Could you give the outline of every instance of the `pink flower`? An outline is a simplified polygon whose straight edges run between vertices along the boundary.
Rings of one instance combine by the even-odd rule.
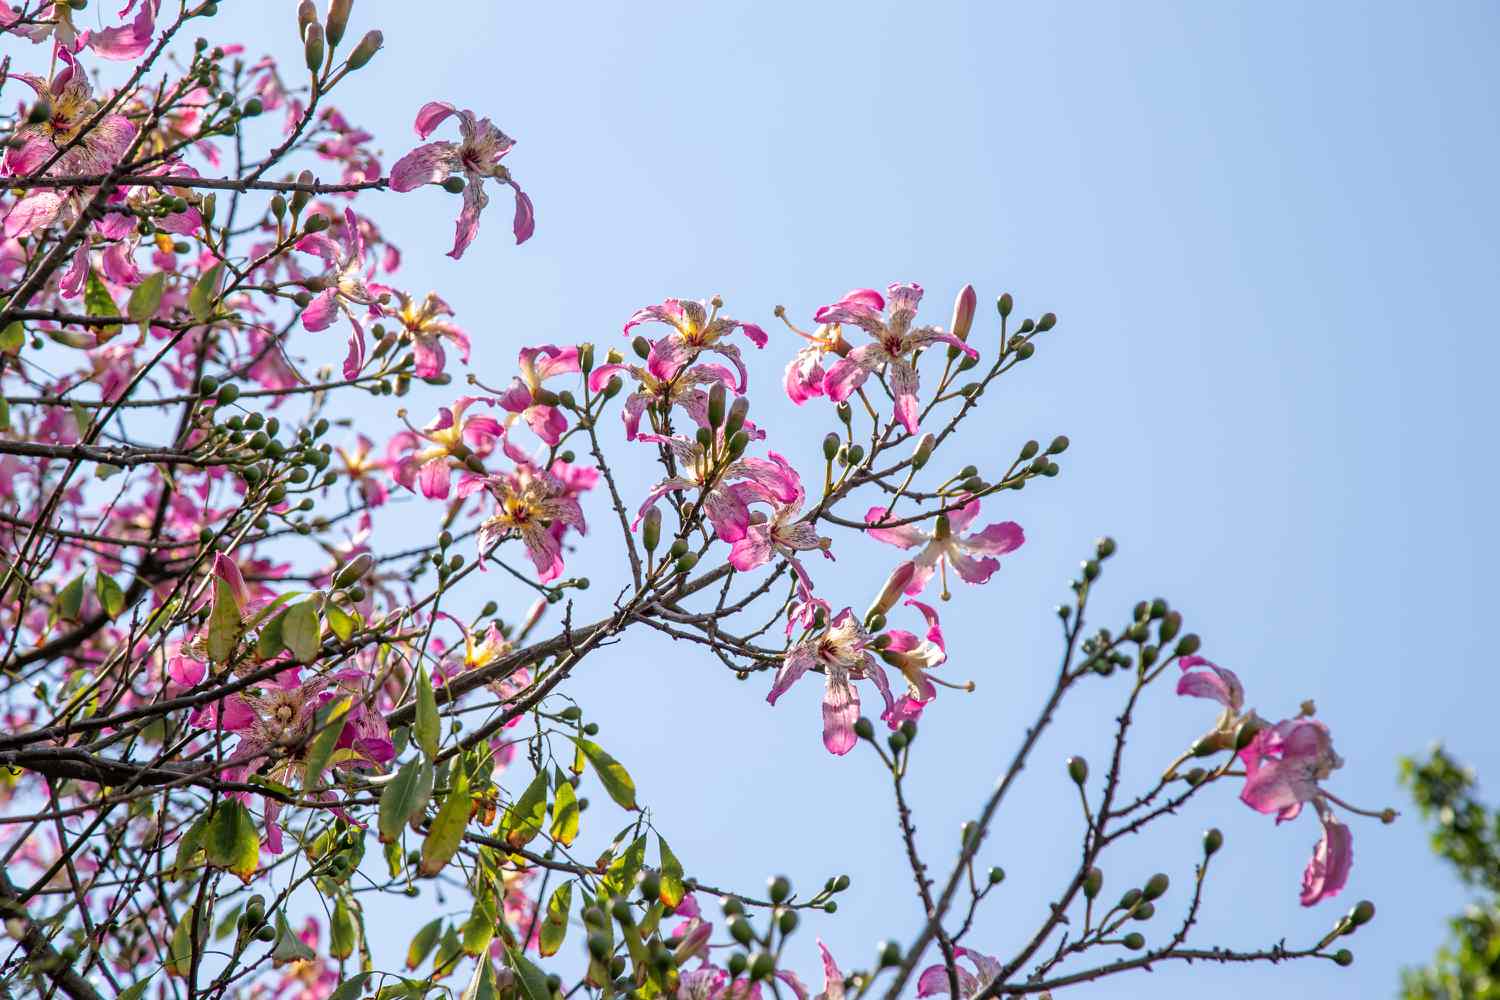
[[[154,33],[155,19],[161,0],[129,0],[120,13],[121,17],[127,17],[139,1],[140,8],[134,20],[127,24],[100,30],[89,33],[87,44],[100,57],[115,60],[131,60],[142,56],[150,46]]]
[[[1204,738],[1220,748],[1233,748],[1239,725],[1248,720],[1261,721],[1254,711],[1244,712],[1244,689],[1238,677],[1233,671],[1220,667],[1200,656],[1190,655],[1181,658],[1178,663],[1183,672],[1176,689],[1177,695],[1204,698],[1218,702],[1223,709],[1213,729]]]
[[[908,690],[882,718],[894,729],[906,720],[917,721],[926,705],[936,697],[936,683],[972,691],[973,684],[958,685],[936,680],[927,672],[946,662],[946,650],[938,615],[932,606],[913,600],[907,600],[905,604],[916,609],[923,615],[927,628],[924,639],[901,629],[893,629],[883,634],[889,637],[888,644],[878,652],[882,660],[901,671],[908,683]]]
[[[464,416],[468,407],[478,402],[493,406],[493,400],[483,397],[460,397],[452,406],[441,409],[433,421],[420,430],[413,428],[395,434],[387,445],[387,461],[394,479],[408,490],[419,491],[429,499],[445,499],[449,494],[452,471],[466,468],[469,458],[481,459],[492,451],[496,442],[504,433],[503,427],[492,417],[477,415]],[[404,419],[404,410],[397,413]]]
[[[974,996],[995,981],[1001,971],[1001,964],[997,959],[963,947],[955,947],[954,952],[956,958],[967,958],[976,971],[972,974],[962,966],[956,966],[960,997],[967,998]],[[946,964],[937,964],[927,968],[919,975],[917,996],[920,998],[952,992]]]
[[[708,394],[700,387],[721,384],[733,389],[735,376],[728,368],[717,364],[702,364],[684,368],[662,368],[663,358],[653,354],[647,367],[614,363],[599,366],[589,375],[589,388],[592,393],[600,393],[612,378],[621,374],[629,374],[637,381],[637,388],[625,399],[622,414],[627,440],[636,440],[642,415],[656,407],[659,413],[669,411],[674,406],[681,406],[700,427],[707,427]],[[657,420],[652,416],[653,427],[657,427]]]
[[[334,449],[343,463],[345,474],[352,484],[356,486],[367,505],[377,507],[385,503],[388,496],[386,486],[376,474],[387,470],[389,462],[374,455],[374,442],[362,434],[356,436],[354,448],[350,449],[338,446]]]
[[[702,511],[723,541],[734,543],[746,536],[750,526],[749,500],[773,497],[785,504],[797,499],[801,490],[800,479],[783,457],[771,452],[770,460],[746,457],[724,462],[722,441],[715,441],[714,449],[707,449],[695,439],[641,433],[639,440],[658,444],[671,452],[677,462],[679,473],[656,484],[641,505],[631,529],[638,527],[644,515],[668,493],[697,488]]]
[[[368,283],[364,240],[354,213],[345,208],[342,238],[337,240],[326,231],[304,235],[294,246],[297,250],[318,255],[326,266],[323,275],[307,281],[308,288],[320,290],[300,314],[304,327],[311,332],[321,331],[331,325],[338,312],[343,312],[352,325],[349,354],[344,364],[344,378],[354,378],[363,366],[364,356],[363,328],[351,306],[365,306],[370,317],[384,315],[378,298],[389,290],[382,286]]]
[[[670,298],[659,305],[643,307],[633,314],[623,328],[626,333],[639,324],[650,322],[662,322],[672,327],[674,331],[654,342],[647,362],[653,373],[676,372],[690,364],[705,350],[727,357],[739,374],[738,392],[743,392],[747,382],[747,374],[738,346],[723,342],[723,338],[740,329],[758,347],[764,347],[768,339],[764,331],[756,324],[744,323],[717,314],[722,302],[716,297],[708,302]]]
[[[3,173],[15,175],[29,174],[40,168],[60,150],[73,142],[99,109],[87,76],[68,49],[59,47],[55,53],[64,66],[49,83],[29,74],[14,73],[11,77],[29,86],[49,102],[52,112],[45,122],[24,125],[15,132],[3,158]],[[126,116],[112,113],[107,115],[59,160],[51,171],[58,175],[90,175],[104,173],[115,164],[134,139],[136,128]]]
[[[1024,533],[1019,525],[1010,521],[994,523],[968,536],[962,534],[980,513],[980,500],[972,497],[958,510],[939,516],[933,533],[929,534],[913,523],[891,527],[873,527],[888,517],[888,508],[872,507],[866,514],[867,532],[878,540],[907,549],[926,543],[921,552],[912,560],[914,571],[905,591],[909,596],[921,593],[936,570],[942,566],[943,600],[949,599],[946,568],[950,564],[961,579],[972,584],[984,584],[1000,568],[998,557],[1016,550],[1025,542]]]
[[[500,401],[503,408],[523,419],[540,438],[550,446],[556,446],[567,429],[567,420],[562,410],[541,399],[550,398],[550,394],[543,394],[543,383],[548,379],[559,375],[580,372],[577,347],[560,348],[554,345],[543,345],[538,347],[522,348],[518,362],[521,374],[513,380],[512,387],[501,396]]]
[[[531,200],[520,188],[501,161],[515,143],[487,119],[476,119],[472,110],[458,111],[452,104],[431,101],[419,110],[414,124],[418,136],[425,140],[437,126],[452,115],[458,114],[462,139],[459,143],[440,141],[417,147],[397,162],[391,169],[391,187],[398,192],[410,191],[424,184],[442,183],[455,173],[462,173],[466,182],[463,192],[463,207],[457,221],[455,243],[448,256],[458,260],[477,235],[480,215],[489,202],[483,184],[487,177],[511,186],[515,195],[514,237],[519,245],[534,233],[534,210]]]
[[[790,400],[799,406],[811,398],[826,395],[824,385],[826,374],[822,362],[825,354],[834,353],[841,356],[849,353],[850,347],[842,336],[840,324],[819,324],[815,333],[808,333],[792,324],[782,313],[782,319],[793,333],[807,341],[806,345],[798,350],[786,367],[784,377],[784,388]]]
[[[860,697],[852,682],[856,679],[869,679],[874,682],[890,712],[894,705],[884,670],[869,654],[873,639],[860,625],[849,608],[844,608],[826,628],[809,635],[788,650],[766,699],[771,705],[811,668],[820,667],[826,676],[823,704],[823,738],[825,747],[835,755],[845,754],[856,744],[856,738],[853,727],[860,715]]]
[[[421,302],[399,291],[395,294],[400,304],[396,314],[413,341],[414,374],[422,379],[440,375],[444,370],[446,359],[442,341],[446,339],[458,350],[462,361],[467,365],[470,354],[470,341],[462,329],[443,318],[453,316],[452,308],[434,292],[429,292]]]
[[[796,496],[790,501],[782,502],[778,496],[756,483],[747,483],[740,495],[749,502],[764,501],[773,507],[770,517],[760,512],[751,513],[750,523],[744,535],[732,543],[729,561],[737,570],[748,571],[766,563],[776,556],[786,559],[796,574],[803,589],[811,591],[811,583],[796,553],[807,551],[821,551],[829,559],[834,558],[829,550],[831,539],[819,536],[815,524],[800,519],[805,492],[794,472],[790,472],[796,483]]]
[[[824,984],[822,992],[811,1000],[845,1000],[844,975],[820,937],[816,942],[820,952],[824,973]],[[799,1000],[809,1000],[808,990],[795,974],[788,970],[778,970],[776,977],[788,985]]]
[[[886,304],[873,289],[859,289],[846,294],[840,301],[820,308],[813,318],[820,323],[854,323],[875,338],[874,343],[856,347],[828,369],[823,389],[834,402],[842,402],[855,392],[870,375],[884,366],[890,391],[895,400],[895,417],[910,434],[918,431],[918,372],[907,355],[936,343],[946,343],[975,358],[979,354],[954,335],[934,326],[911,327],[923,291],[917,284],[893,284],[888,287],[889,307],[882,318],[880,311]]]
[[[481,563],[501,540],[512,537],[520,538],[536,568],[539,582],[546,583],[558,578],[564,569],[560,533],[553,533],[556,525],[571,526],[582,530],[584,523],[581,507],[564,483],[550,473],[522,462],[510,474],[471,479],[460,485],[461,495],[482,487],[487,489],[497,502],[497,511],[480,524],[478,540]]]
[[[1301,903],[1306,907],[1334,896],[1345,886],[1352,863],[1352,837],[1347,827],[1335,818],[1329,801],[1339,801],[1317,784],[1344,764],[1334,750],[1328,728],[1316,719],[1300,716],[1261,730],[1240,755],[1248,774],[1240,799],[1259,812],[1276,815],[1277,823],[1296,818],[1305,802],[1313,803],[1324,830],[1303,876]]]

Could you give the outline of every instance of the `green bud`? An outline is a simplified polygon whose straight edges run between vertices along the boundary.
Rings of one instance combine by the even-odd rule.
[[[726,415],[726,400],[727,390],[722,382],[717,382],[712,387],[709,393],[707,412],[708,422],[711,427],[716,428],[722,424]]]
[[[1161,620],[1158,633],[1160,641],[1164,644],[1175,638],[1181,629],[1182,617],[1180,613],[1175,611],[1169,611]]]
[[[728,964],[728,968],[732,977],[738,977],[746,972],[748,965],[748,958],[743,952],[735,952],[730,957]]]
[[[317,73],[322,66],[325,56],[325,37],[323,27],[315,23],[308,27],[305,35],[304,42],[305,65],[312,73]]]
[[[304,228],[307,233],[317,233],[327,229],[330,224],[330,219],[325,215],[316,213],[309,216],[304,223]]]
[[[1243,750],[1250,745],[1261,728],[1257,720],[1253,718],[1248,718],[1240,723],[1235,732],[1235,751]]]
[[[873,740],[874,732],[873,725],[867,717],[860,717],[853,726],[856,737],[869,741]]]
[[[262,99],[258,97],[252,97],[245,102],[241,109],[242,116],[247,117],[255,117],[263,113],[264,107]]]
[[[1034,354],[1035,348],[1033,344],[1028,341],[1020,344],[1016,351],[1017,355],[1020,360],[1027,360]]]
[[[1002,868],[996,866],[989,869],[987,877],[990,885],[997,885],[1004,881],[1006,874]]]
[[[1170,884],[1168,875],[1162,873],[1156,873],[1150,877],[1143,888],[1144,899],[1151,900],[1159,898],[1166,892]]]
[[[1210,828],[1204,832],[1202,840],[1203,848],[1205,856],[1212,856],[1222,847],[1224,839],[1222,832],[1217,828]]]
[[[1340,949],[1333,957],[1334,962],[1341,967],[1347,967],[1353,964],[1354,957],[1351,951],[1347,949]]]
[[[1142,934],[1138,932],[1132,932],[1124,936],[1122,940],[1123,945],[1128,949],[1133,950],[1139,950],[1143,948],[1145,944],[1145,940]]]
[[[615,920],[626,925],[633,923],[633,911],[628,901],[623,898],[616,898],[611,907],[611,913]]]
[[[1155,909],[1154,904],[1148,901],[1142,901],[1136,908],[1133,914],[1133,919],[1144,921],[1152,918],[1155,913]]]
[[[830,901],[825,903],[822,908],[825,913],[830,914],[836,913],[838,908],[836,901]]]
[[[789,935],[798,927],[799,919],[797,913],[793,910],[786,910],[778,917],[778,927],[783,935]]]
[[[688,551],[688,544],[685,539],[679,538],[674,540],[669,548],[669,555],[673,558],[679,557]]]
[[[737,458],[742,455],[749,443],[749,434],[743,430],[737,430],[728,441],[728,450],[731,458]]]
[[[936,445],[936,436],[927,432],[918,442],[911,461],[913,469],[920,470],[928,461]]]
[[[609,955],[611,950],[609,938],[601,932],[595,931],[587,936],[587,943],[590,954],[595,960],[604,961]]]
[[[1351,909],[1348,915],[1349,921],[1356,927],[1364,925],[1372,920],[1375,914],[1375,905],[1370,900],[1362,900]]]
[[[653,553],[659,545],[661,532],[662,514],[658,508],[653,507],[646,514],[643,525],[643,543],[647,553]]]
[[[1011,294],[1007,292],[998,297],[997,304],[997,311],[1002,318],[1008,318],[1013,309],[1013,298]]]
[[[905,735],[899,731],[890,734],[888,738],[888,745],[893,752],[898,752],[903,749],[908,745],[908,741]]]
[[[357,70],[366,65],[383,46],[383,33],[378,30],[371,30],[365,34],[348,58],[348,65],[351,70]]]
[[[1086,874],[1082,886],[1083,892],[1086,898],[1091,900],[1097,897],[1102,888],[1103,880],[1103,872],[1097,867],[1091,867]]]
[[[441,187],[447,192],[451,194],[461,194],[464,190],[466,186],[465,180],[462,176],[454,175],[444,179],[441,183]]]
[[[755,954],[750,961],[749,970],[751,978],[757,980],[769,979],[775,971],[775,962],[773,957],[769,952],[761,951]]]
[[[830,432],[823,438],[823,453],[826,460],[831,462],[837,454],[841,445],[840,438],[835,434]]]
[[[1082,786],[1087,780],[1089,769],[1086,760],[1078,756],[1072,756],[1067,759],[1067,766],[1068,774],[1075,784]]]
[[[226,405],[231,404],[239,398],[240,392],[238,385],[231,383],[227,383],[219,387],[215,397],[219,405]]]
[[[1116,550],[1116,543],[1111,537],[1101,537],[1096,544],[1096,555],[1098,559],[1103,560],[1112,556]]]
[[[199,380],[199,393],[203,396],[209,396],[214,394],[219,387],[219,382],[214,376],[206,375]]]
[[[637,334],[632,341],[632,347],[637,356],[644,360],[649,356],[651,348],[650,342],[643,336]]]
[[[1059,454],[1067,450],[1070,443],[1068,437],[1064,435],[1057,435],[1048,447],[1047,454],[1052,455]]]
[[[726,916],[732,916],[745,913],[743,903],[736,897],[730,896],[723,899],[721,903],[721,909]]]
[[[684,573],[691,571],[698,561],[698,556],[694,553],[689,552],[682,555],[677,558],[675,566],[677,572]]]
[[[347,588],[360,580],[373,568],[375,560],[369,553],[361,553],[338,571],[333,580],[334,588]]]
[[[732,938],[743,946],[748,946],[754,938],[753,930],[748,920],[744,916],[736,914],[728,920],[728,929]]]
[[[1133,888],[1126,891],[1122,896],[1118,905],[1120,909],[1129,910],[1142,900],[1142,892],[1138,889]]]
[[[749,407],[749,400],[743,396],[739,396],[730,404],[725,425],[726,434],[733,435],[740,431],[746,420]]]
[[[1057,318],[1053,312],[1047,312],[1037,321],[1036,328],[1038,332],[1046,332],[1055,326]]]
[[[275,940],[277,933],[275,927],[269,924],[263,924],[255,933],[256,940],[263,942],[269,942]]]
[[[768,891],[771,901],[778,904],[783,902],[791,895],[791,882],[784,876],[776,876],[768,881]]]
[[[1201,640],[1196,634],[1190,633],[1185,635],[1178,641],[1174,650],[1174,656],[1186,656],[1194,654],[1198,651],[1201,645]]]
[[[880,945],[879,964],[881,968],[893,967],[901,963],[902,953],[898,942],[887,940]]]

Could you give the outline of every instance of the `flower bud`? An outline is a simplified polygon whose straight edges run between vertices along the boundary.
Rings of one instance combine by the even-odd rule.
[[[241,115],[244,117],[255,117],[260,115],[264,110],[264,104],[260,97],[252,97],[244,103],[241,109]]]
[[[1116,542],[1111,538],[1106,536],[1099,539],[1096,545],[1096,555],[1098,559],[1102,560],[1110,558],[1116,552]]]
[[[1051,312],[1047,312],[1037,321],[1036,328],[1038,332],[1045,332],[1054,327],[1057,319],[1055,314]]]
[[[1002,294],[997,300],[997,310],[1002,319],[1007,318],[1011,313],[1013,309],[1013,298],[1011,294],[1007,292]]]
[[[304,45],[305,63],[310,72],[317,73],[323,64],[326,52],[324,32],[321,25],[315,23],[307,27]]]
[[[831,462],[837,454],[841,443],[838,435],[830,432],[824,437],[822,446],[825,459]]]
[[[1348,919],[1352,925],[1359,927],[1369,922],[1375,914],[1375,907],[1372,901],[1362,900],[1351,909],[1348,915]]]
[[[1151,919],[1155,913],[1155,909],[1154,904],[1148,901],[1143,901],[1137,905],[1132,915],[1132,919],[1143,921]]]
[[[596,931],[589,934],[587,938],[588,951],[595,960],[602,961],[608,957],[611,951],[609,938],[601,932]]]
[[[783,902],[791,895],[791,882],[784,876],[776,876],[768,881],[768,891],[771,901],[778,904]]]
[[[1177,643],[1174,649],[1174,656],[1186,656],[1195,654],[1199,649],[1201,645],[1201,641],[1198,635],[1190,633],[1181,638]]]
[[[644,360],[649,356],[651,349],[651,344],[643,335],[637,335],[631,340],[632,348],[639,358]]]
[[[773,957],[769,952],[759,951],[750,959],[749,970],[751,978],[757,980],[767,979],[775,972],[775,962]]]
[[[368,553],[362,553],[341,569],[334,578],[333,584],[335,588],[348,588],[365,576],[374,565],[374,557]]]
[[[733,435],[740,431],[744,424],[748,413],[749,401],[745,396],[739,396],[729,406],[728,414],[725,425],[726,434]]]
[[[699,427],[695,433],[695,439],[699,446],[706,450],[712,447],[713,441],[713,433],[709,428],[703,427]]]
[[[1163,617],[1159,626],[1159,639],[1164,644],[1175,638],[1180,630],[1182,622],[1182,617],[1180,613],[1175,611],[1170,611]]]
[[[619,393],[623,387],[623,379],[618,375],[612,375],[605,387],[604,394],[606,399],[611,398]]]
[[[348,21],[352,10],[353,0],[330,0],[328,12],[325,22],[325,33],[329,47],[336,47],[340,42],[347,28]]]
[[[1139,889],[1132,888],[1126,891],[1122,896],[1117,907],[1124,910],[1129,910],[1136,906],[1141,900],[1142,894]]]
[[[901,731],[891,733],[888,737],[888,746],[892,751],[897,753],[908,746],[908,741],[905,735]]]
[[[913,469],[920,470],[929,460],[936,445],[936,437],[931,433],[927,433],[919,440],[911,460]]]
[[[1082,786],[1087,780],[1089,770],[1086,760],[1078,756],[1068,757],[1067,764],[1068,774],[1075,784]]]
[[[990,867],[987,876],[989,885],[997,885],[1005,880],[1006,876],[1004,870],[998,866]]]
[[[977,304],[977,294],[972,284],[966,284],[956,298],[950,332],[962,341],[966,341],[972,326]]]
[[[680,573],[685,573],[691,571],[698,561],[698,556],[692,552],[687,552],[678,557],[675,564],[676,571]]]
[[[797,928],[799,921],[797,913],[793,910],[787,910],[782,913],[778,919],[778,927],[783,935],[789,935]]]
[[[853,728],[857,737],[869,741],[873,740],[874,732],[873,725],[867,717],[860,717],[855,723]]]
[[[1244,750],[1253,742],[1261,727],[1257,719],[1251,717],[1242,721],[1235,731],[1235,751]]]
[[[1057,435],[1047,449],[1047,454],[1052,455],[1059,454],[1066,451],[1070,443],[1068,437],[1064,435]]]
[[[1152,900],[1159,898],[1166,892],[1170,884],[1168,875],[1162,873],[1156,873],[1151,876],[1144,886],[1143,893],[1145,899]]]
[[[749,443],[749,434],[742,429],[735,432],[729,440],[728,447],[729,454],[731,458],[737,458],[742,455]]]
[[[309,233],[317,233],[327,229],[330,224],[330,220],[326,215],[320,214],[313,214],[309,216],[304,224],[304,229]]]
[[[893,941],[886,941],[880,946],[879,961],[881,968],[893,967],[900,964],[902,955],[899,944]]]
[[[317,18],[315,6],[312,0],[299,0],[297,11],[299,27],[299,36],[305,39],[308,28],[316,22]]]
[[[366,65],[383,46],[383,33],[379,30],[371,30],[365,34],[347,59],[349,70],[357,70]]]
[[[753,939],[753,930],[748,920],[737,914],[730,917],[727,924],[731,937],[738,943],[745,946],[749,945]]]
[[[1021,461],[1028,461],[1036,456],[1040,448],[1039,442],[1033,440],[1028,440],[1023,446],[1019,454]]]
[[[652,507],[647,513],[644,519],[643,530],[643,543],[648,554],[654,552],[658,546],[660,540],[662,516],[659,508]]]
[[[908,561],[897,566],[891,573],[883,587],[866,613],[867,622],[873,615],[884,616],[901,598],[916,570],[915,563]]]
[[[726,396],[726,389],[722,381],[714,384],[709,393],[707,411],[707,418],[711,427],[717,428],[722,424],[725,418]]]
[[[731,955],[728,962],[728,967],[731,977],[737,977],[744,973],[748,966],[748,959],[746,955],[737,951]]]
[[[1082,887],[1085,898],[1091,900],[1097,897],[1102,888],[1103,880],[1103,872],[1097,867],[1091,867],[1085,875]]]
[[[1143,948],[1145,944],[1145,940],[1142,934],[1138,932],[1131,932],[1122,938],[1122,943],[1127,949],[1134,950],[1139,950]]]
[[[855,444],[848,447],[846,453],[846,461],[849,466],[856,466],[863,460],[865,453],[864,449],[862,445]]]
[[[590,373],[594,366],[595,349],[594,344],[590,342],[586,342],[577,346],[579,366],[582,373],[586,375]]]
[[[1341,967],[1347,967],[1353,964],[1354,958],[1351,951],[1347,949],[1340,949],[1333,957],[1334,962]]]
[[[1224,838],[1222,832],[1217,828],[1210,828],[1203,833],[1203,848],[1205,856],[1211,856],[1215,853],[1222,847]]]

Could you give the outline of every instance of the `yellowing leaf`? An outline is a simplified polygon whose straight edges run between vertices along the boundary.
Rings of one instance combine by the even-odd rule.
[[[258,832],[247,808],[237,800],[227,799],[220,802],[214,811],[204,835],[203,845],[207,862],[212,866],[227,869],[248,884],[258,865],[260,844]]]
[[[570,782],[562,781],[557,785],[552,811],[552,820],[549,832],[551,836],[565,846],[571,846],[578,832],[580,812],[576,792]]]
[[[685,896],[686,892],[683,867],[665,840],[658,832],[658,840],[660,855],[660,892],[659,897],[662,904],[669,909],[675,909]]]
[[[556,954],[564,940],[568,929],[568,920],[571,907],[573,882],[567,881],[558,886],[547,902],[545,919],[539,930],[539,952],[544,958]]]
[[[548,781],[546,771],[539,771],[523,793],[508,809],[502,826],[507,844],[514,849],[522,848],[538,834],[545,823],[547,802]]]
[[[414,970],[423,963],[436,945],[442,926],[442,918],[437,918],[423,926],[411,940],[406,957],[406,967],[410,970]]]
[[[112,317],[120,315],[119,311],[108,290],[96,272],[90,269],[85,283],[84,300],[86,314],[92,317]],[[98,340],[102,343],[117,335],[120,329],[118,323],[98,328]]]

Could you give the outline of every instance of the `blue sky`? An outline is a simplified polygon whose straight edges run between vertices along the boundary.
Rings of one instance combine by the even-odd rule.
[[[1100,533],[1121,546],[1097,597],[1096,624],[1119,624],[1137,598],[1167,595],[1217,661],[1238,671],[1261,714],[1282,718],[1312,697],[1347,763],[1328,787],[1365,807],[1404,806],[1395,760],[1440,738],[1485,775],[1500,776],[1500,753],[1489,738],[1497,683],[1478,628],[1495,594],[1483,510],[1493,505],[1495,325],[1491,297],[1497,263],[1495,7],[1481,3],[817,4],[413,5],[361,0],[353,28],[383,27],[388,46],[338,102],[395,157],[411,146],[410,118],[423,101],[442,98],[491,116],[520,142],[508,162],[537,203],[537,236],[522,248],[510,246],[506,201],[497,198],[478,242],[458,264],[445,258],[456,200],[435,190],[363,203],[406,252],[403,285],[441,291],[475,339],[474,370],[492,385],[507,379],[523,343],[613,342],[631,310],[664,297],[722,294],[732,315],[765,323],[773,344],[751,360],[757,418],[807,475],[830,411],[793,408],[774,388],[793,344],[771,317],[778,302],[800,320],[847,289],[914,279],[928,288],[929,319],[944,322],[956,289],[973,281],[984,304],[1009,289],[1022,315],[1060,315],[1034,360],[1001,384],[964,440],[967,457],[994,468],[1028,437],[1071,436],[1058,479],[987,504],[985,520],[1017,519],[1029,540],[986,588],[961,588],[945,610],[950,677],[977,680],[974,696],[944,692],[925,720],[910,778],[922,847],[939,871],[1045,694],[1058,643],[1051,608]],[[741,684],[705,656],[641,636],[587,662],[574,689],[692,873],[753,889],[776,871],[811,889],[841,871],[854,879],[838,916],[808,921],[793,959],[813,979],[815,933],[849,966],[866,965],[881,937],[908,939],[919,921],[886,781],[865,751],[835,760],[820,749],[815,684],[766,707],[763,676]],[[1354,822],[1356,865],[1345,897],[1305,912],[1295,902],[1299,875],[1318,830],[1310,815],[1278,829],[1225,790],[1106,864],[1107,895],[1164,868],[1184,888],[1206,824],[1226,831],[1196,941],[1247,947],[1315,939],[1354,899],[1374,898],[1381,914],[1353,940],[1355,967],[1167,968],[1094,986],[1094,995],[1180,997],[1274,989],[1282,998],[1389,994],[1400,967],[1428,957],[1464,896],[1428,854],[1420,821]],[[1076,853],[1079,818],[1060,761],[1072,752],[1102,760],[1116,690],[1100,682],[1065,709],[982,854],[1011,873],[969,943],[1005,956],[1033,929]],[[1210,723],[1209,705],[1160,696],[1142,713],[1132,774],[1142,782]],[[863,606],[893,551],[850,537],[816,577],[831,601]],[[292,5],[225,2],[219,30],[253,50],[296,53]],[[594,499],[595,542],[575,562],[595,579],[580,615],[608,600],[619,580],[605,504]],[[406,903],[373,923],[393,959],[409,933]],[[972,342],[993,349],[993,311],[984,306]],[[1176,888],[1153,928],[1164,936],[1184,899]],[[482,599],[524,600],[491,573]],[[443,389],[407,403],[423,420]],[[648,485],[644,467],[626,477],[634,497]],[[393,421],[372,403],[362,426]],[[595,813],[599,835],[624,822]]]

